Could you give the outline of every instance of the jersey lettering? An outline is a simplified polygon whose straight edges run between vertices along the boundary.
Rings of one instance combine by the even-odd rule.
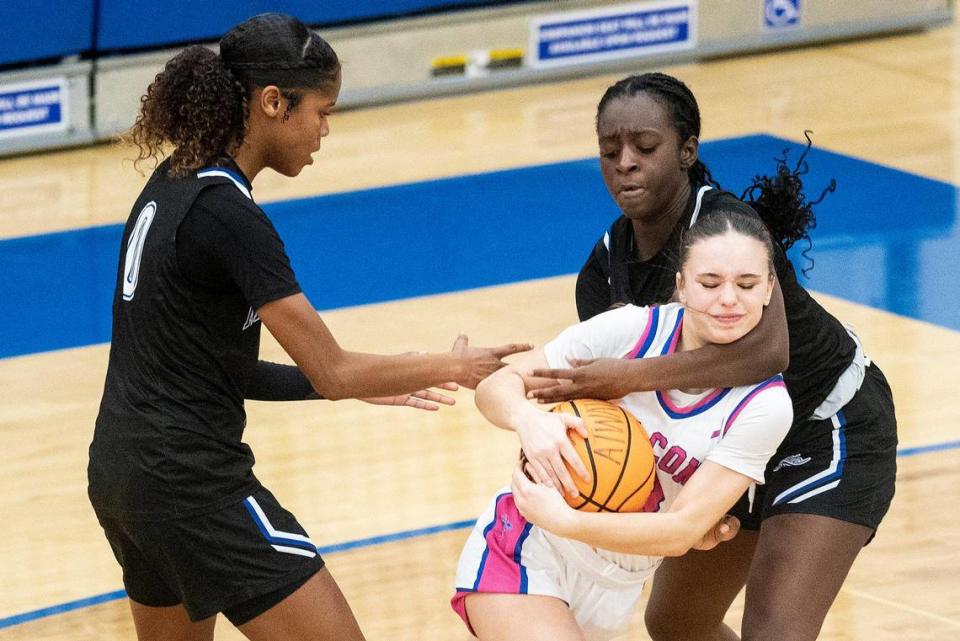
[[[135,291],[138,283],[141,260],[147,234],[154,219],[157,207],[155,201],[150,201],[139,214],[133,230],[127,243],[124,266],[122,297],[126,301],[131,301],[134,297]]]
[[[680,485],[684,485],[698,468],[701,462],[695,458],[691,458],[689,462],[683,470],[676,475],[672,477],[673,481]]]
[[[669,442],[667,438],[660,432],[656,432],[650,436],[650,440],[651,444],[655,451],[655,456],[659,459],[659,455],[656,452],[657,449],[665,449]]]
[[[673,474],[677,471],[687,458],[687,454],[685,450],[678,446],[673,446],[659,459],[658,467],[667,474]]]

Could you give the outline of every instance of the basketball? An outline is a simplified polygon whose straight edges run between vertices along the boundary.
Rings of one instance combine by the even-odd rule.
[[[551,411],[572,414],[582,418],[590,436],[585,440],[572,430],[569,434],[574,446],[593,479],[589,482],[584,481],[571,470],[571,475],[581,493],[575,498],[564,495],[569,505],[579,510],[593,512],[637,512],[642,510],[654,486],[656,463],[648,435],[640,422],[631,414],[617,405],[604,401],[589,399],[579,399],[558,404]]]

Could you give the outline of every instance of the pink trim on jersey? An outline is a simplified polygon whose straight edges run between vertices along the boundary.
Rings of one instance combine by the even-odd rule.
[[[764,390],[778,388],[776,387],[787,388],[781,375],[776,376],[760,384],[743,399],[728,418],[721,434],[725,436],[737,418],[746,407],[751,400]]]
[[[653,328],[655,316],[652,312],[652,308],[648,308],[648,314],[646,326],[640,337],[634,347],[624,358],[631,359],[636,358]]]
[[[689,406],[680,406],[673,403],[670,399],[667,393],[660,394],[660,399],[672,412],[686,414],[697,410],[705,405],[710,404],[722,395],[729,391],[729,388],[718,388],[693,405]]]

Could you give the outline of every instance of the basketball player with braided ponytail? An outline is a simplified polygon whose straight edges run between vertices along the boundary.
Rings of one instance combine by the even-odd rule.
[[[743,526],[737,538],[716,548],[666,560],[657,571],[646,615],[647,629],[654,641],[727,641],[738,637],[722,620],[734,598],[746,583],[746,598],[741,634],[746,641],[810,641],[817,637],[825,617],[857,555],[874,535],[894,496],[897,434],[891,391],[880,369],[866,357],[857,337],[817,303],[800,284],[785,251],[795,242],[808,241],[815,202],[806,201],[801,176],[806,169],[802,157],[792,169],[780,158],[775,176],[757,178],[741,199],[721,190],[699,157],[700,111],[692,91],[678,79],[657,72],[624,78],[607,89],[598,106],[597,125],[601,171],[607,187],[622,214],[596,244],[578,277],[576,297],[580,319],[587,319],[618,303],[645,305],[671,298],[675,286],[672,277],[684,232],[695,222],[732,209],[765,222],[775,241],[774,262],[782,298],[776,293],[759,326],[740,340],[654,359],[578,361],[579,368],[543,370],[534,374],[569,381],[533,392],[545,402],[577,398],[619,398],[632,392],[664,388],[700,388],[760,381],[781,369],[793,403],[794,424],[766,470],[767,483],[752,497],[744,496],[733,511]]]
[[[219,55],[195,45],[170,60],[148,89],[128,139],[140,149],[137,163],[157,158],[170,146],[171,156],[158,165],[133,208],[123,236],[113,308],[113,332],[108,371],[88,464],[89,497],[122,571],[140,641],[210,641],[220,611],[253,641],[360,641],[363,637],[346,601],[302,526],[253,475],[253,452],[241,441],[246,422],[243,399],[276,400],[367,398],[373,402],[433,409],[451,399],[424,388],[460,384],[471,387],[503,365],[502,357],[528,347],[473,348],[460,336],[451,353],[384,356],[352,352],[340,347],[300,289],[282,243],[268,216],[253,202],[251,182],[265,167],[295,177],[319,149],[340,87],[340,63],[332,47],[295,18],[265,13],[238,25],[221,39]],[[297,367],[258,361],[261,324],[266,325]]]

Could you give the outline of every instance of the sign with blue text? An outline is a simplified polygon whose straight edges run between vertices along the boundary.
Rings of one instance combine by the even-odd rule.
[[[68,125],[68,84],[65,76],[13,84],[0,84],[0,138],[52,132],[65,130]]]
[[[553,14],[535,17],[531,22],[528,64],[533,67],[550,67],[655,54],[693,48],[697,42],[697,0],[660,0],[617,5],[613,7]]]
[[[802,12],[801,0],[763,0],[763,6],[762,25],[765,30],[772,31],[799,27],[801,22]]]

